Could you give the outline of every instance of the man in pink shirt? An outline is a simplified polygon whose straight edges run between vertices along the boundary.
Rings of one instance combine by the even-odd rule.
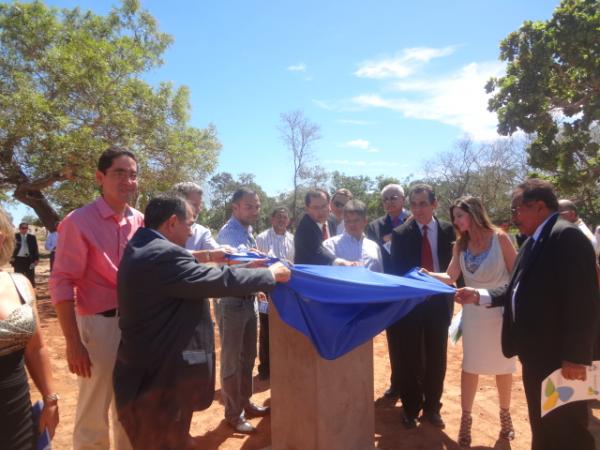
[[[137,163],[134,155],[127,150],[109,149],[100,156],[95,178],[102,191],[102,196],[89,204],[70,213],[60,224],[54,267],[50,280],[50,292],[66,342],[66,353],[69,370],[79,376],[79,392],[72,446],[75,450],[110,449],[109,436],[108,411],[111,406],[114,428],[114,441],[116,450],[131,449],[130,443],[116,416],[113,400],[112,374],[120,338],[116,293],[117,269],[128,241],[143,223],[143,215],[128,205],[137,188]]]

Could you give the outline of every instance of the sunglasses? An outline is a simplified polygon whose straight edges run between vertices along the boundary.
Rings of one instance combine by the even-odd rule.
[[[333,204],[336,208],[343,208],[345,206],[345,202],[334,201]]]

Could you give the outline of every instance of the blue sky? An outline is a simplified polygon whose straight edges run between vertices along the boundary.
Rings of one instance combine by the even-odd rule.
[[[452,147],[458,138],[469,135],[476,139],[495,138],[495,116],[486,111],[486,97],[483,87],[488,77],[502,74],[503,66],[498,59],[500,41],[527,20],[548,20],[559,0],[458,0],[454,2],[364,1],[351,0],[339,1],[186,1],[142,0],[142,4],[158,21],[160,28],[174,37],[174,42],[164,55],[165,66],[146,75],[150,83],[168,80],[177,85],[186,85],[191,89],[192,125],[202,127],[213,122],[223,147],[217,171],[254,173],[258,183],[271,195],[291,188],[291,158],[281,141],[277,127],[281,113],[299,109],[312,121],[320,125],[322,137],[314,146],[315,163],[329,171],[338,170],[350,175],[389,175],[401,178],[421,174],[423,162]],[[54,0],[47,3],[60,7],[90,9],[105,14],[115,2]],[[25,208],[12,209],[16,220]]]

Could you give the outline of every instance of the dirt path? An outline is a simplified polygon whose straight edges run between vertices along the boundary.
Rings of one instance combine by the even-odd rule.
[[[374,338],[375,396],[375,432],[374,441],[377,448],[389,450],[446,449],[460,449],[456,442],[460,417],[460,368],[462,352],[461,345],[449,346],[448,357],[448,366],[444,389],[442,415],[446,423],[446,430],[439,430],[425,423],[414,430],[405,430],[400,423],[400,403],[391,402],[381,398],[389,383],[389,368],[385,335],[381,334]],[[59,450],[70,449],[77,392],[77,378],[68,372],[65,356],[64,340],[53,308],[47,295],[47,281],[49,273],[48,260],[44,258],[37,270],[38,288],[38,303],[41,319],[41,327],[50,350],[54,375],[57,382],[57,390],[61,395],[60,406],[61,421],[54,440],[54,448]],[[530,434],[526,406],[519,368],[515,378],[511,410],[517,438],[509,443],[498,439],[499,427],[497,395],[493,377],[481,377],[473,413],[473,449],[502,449],[525,450],[530,448]],[[191,433],[198,443],[198,449],[207,450],[217,449],[230,450],[258,450],[268,447],[270,443],[270,420],[266,418],[250,420],[259,430],[254,436],[245,436],[233,432],[223,421],[223,406],[220,402],[218,379],[214,404],[207,410],[196,413],[193,418]],[[259,404],[268,404],[270,394],[268,381],[261,381],[255,378],[255,393],[253,400]],[[595,404],[591,424],[597,443],[600,442],[600,406]],[[40,397],[35,388],[32,396],[34,400]]]

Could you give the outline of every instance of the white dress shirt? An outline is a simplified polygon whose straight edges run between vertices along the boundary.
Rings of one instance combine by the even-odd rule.
[[[185,249],[194,251],[198,250],[211,250],[216,249],[220,247],[218,243],[214,239],[209,229],[201,225],[194,223],[191,230],[191,235],[186,242]]]
[[[380,248],[377,243],[363,236],[359,240],[344,231],[344,233],[330,238],[324,241],[323,245],[338,257],[350,261],[357,261],[362,263],[367,269],[377,272],[383,272],[383,268]]]
[[[290,261],[294,261],[294,238],[292,234],[286,231],[285,234],[277,234],[272,227],[260,233],[256,239],[257,249],[270,256],[272,256]]]

